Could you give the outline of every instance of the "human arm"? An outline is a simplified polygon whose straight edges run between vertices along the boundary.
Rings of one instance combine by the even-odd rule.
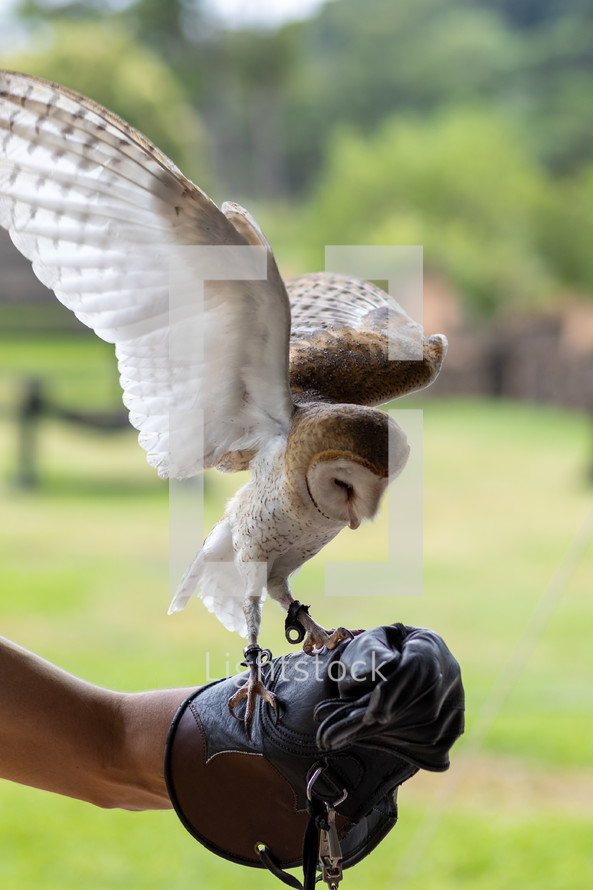
[[[158,690],[136,693],[118,693],[88,683],[0,636],[0,777],[89,802],[101,807],[135,810],[164,809],[171,807],[163,775],[163,754],[169,726],[178,707],[191,690],[187,689]]]

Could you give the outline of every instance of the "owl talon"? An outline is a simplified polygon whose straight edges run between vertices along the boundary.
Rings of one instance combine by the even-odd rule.
[[[314,655],[324,647],[332,651],[342,641],[346,639],[350,639],[362,632],[362,629],[350,630],[344,627],[339,627],[335,629],[326,630],[317,624],[314,628],[310,629],[303,644],[303,651],[307,654]]]
[[[227,704],[230,714],[237,720],[243,720],[248,738],[251,739],[251,728],[255,712],[257,697],[261,698],[274,709],[275,724],[278,720],[277,699],[276,695],[266,688],[261,678],[261,669],[262,661],[271,660],[271,650],[263,650],[257,645],[247,647],[244,652],[245,658],[244,666],[249,667],[250,675],[246,682],[230,697]],[[246,699],[246,706],[243,718],[238,717],[235,713],[235,708],[242,699]]]
[[[307,654],[314,654],[325,646],[329,650],[333,649],[343,640],[353,637],[354,633],[343,627],[339,627],[336,629],[326,630],[319,626],[317,628],[310,631],[307,635],[303,644],[303,651]]]

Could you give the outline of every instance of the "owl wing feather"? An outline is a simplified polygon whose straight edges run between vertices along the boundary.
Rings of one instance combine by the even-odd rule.
[[[286,435],[294,408],[288,381],[289,302],[269,246],[252,218],[237,205],[224,205],[223,212],[140,133],[99,105],[63,87],[26,75],[4,71],[0,73],[0,225],[7,229],[17,248],[31,261],[36,274],[81,321],[116,347],[124,400],[150,462],[162,476],[186,477],[216,463],[223,455],[247,449],[257,450],[275,435]],[[237,262],[234,281],[225,280],[231,262]],[[218,250],[199,253],[195,245]],[[208,278],[200,294],[199,279]]]
[[[330,273],[315,273],[302,276],[287,283],[292,319],[290,346],[290,384],[295,402],[318,401],[376,406],[428,386],[439,374],[448,343],[442,334],[424,339],[421,326],[410,318],[394,298],[369,282]],[[419,345],[423,348],[420,358]]]

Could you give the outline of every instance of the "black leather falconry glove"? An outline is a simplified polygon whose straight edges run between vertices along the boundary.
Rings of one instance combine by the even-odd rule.
[[[277,713],[259,698],[249,739],[242,720],[234,719],[226,707],[229,697],[246,675],[220,680],[197,690],[182,704],[172,724],[166,746],[165,771],[170,797],[181,821],[195,838],[216,854],[243,865],[269,868],[289,886],[312,890],[318,868],[329,887],[337,888],[343,869],[356,864],[381,841],[397,821],[397,787],[421,768],[441,772],[449,767],[449,749],[463,731],[464,695],[459,666],[439,635],[430,630],[397,624],[366,631],[314,657],[298,652],[268,660],[261,667],[262,680],[277,697]],[[304,884],[283,870],[303,864]]]

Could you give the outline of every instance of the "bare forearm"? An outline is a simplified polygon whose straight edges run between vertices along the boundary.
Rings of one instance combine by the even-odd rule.
[[[99,806],[132,809],[158,809],[170,807],[162,772],[163,754],[168,727],[178,706],[191,690],[179,689],[126,694],[110,691],[82,681],[32,653],[0,637],[0,777],[91,802]]]

